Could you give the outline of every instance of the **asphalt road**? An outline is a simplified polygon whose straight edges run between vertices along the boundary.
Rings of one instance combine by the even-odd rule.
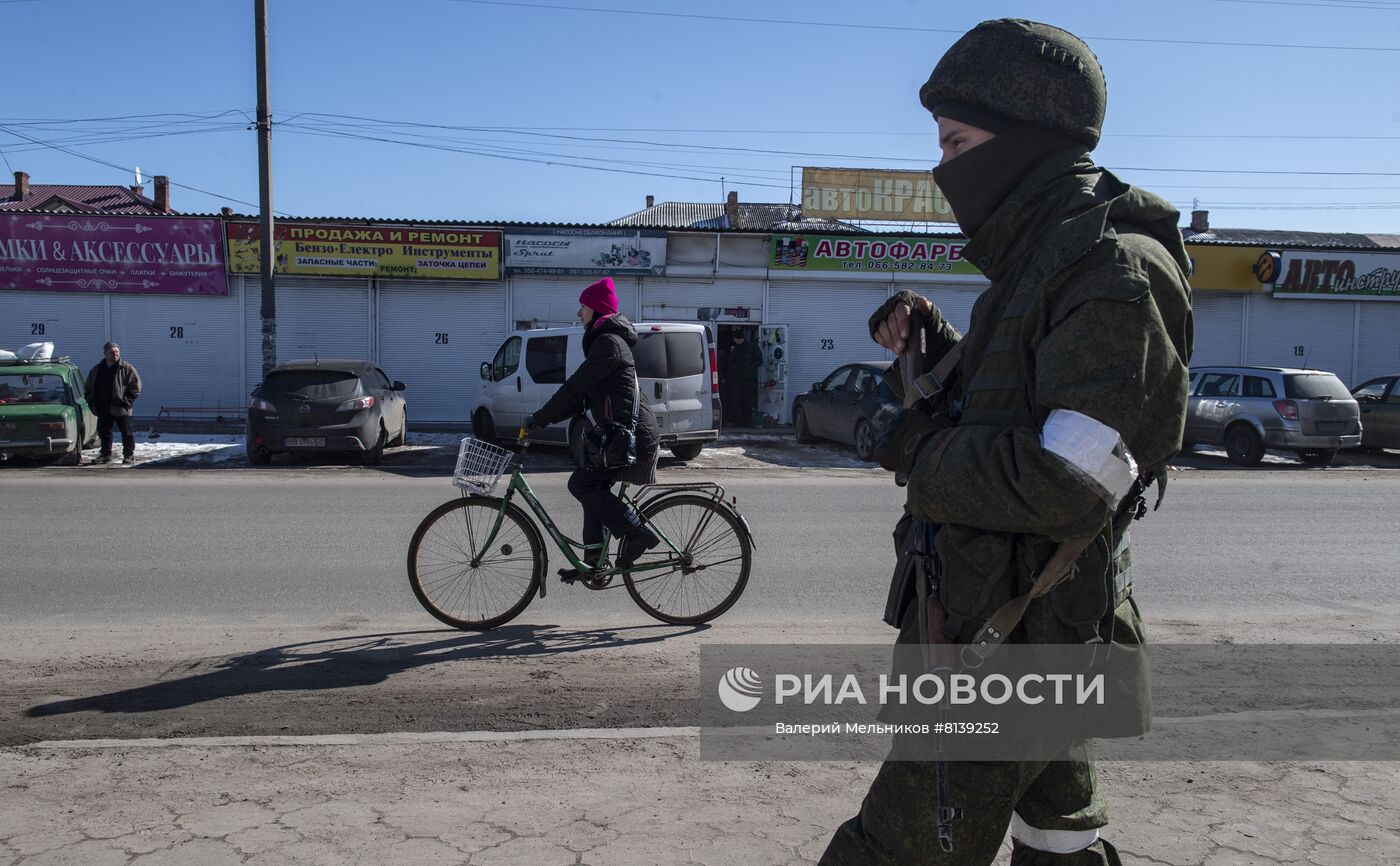
[[[419,608],[406,583],[404,560],[410,534],[423,514],[455,493],[445,480],[378,471],[281,468],[270,470],[0,472],[5,512],[0,576],[0,745],[58,739],[695,725],[696,676],[703,647],[720,643],[889,643],[894,633],[879,623],[890,565],[889,528],[900,508],[898,492],[877,472],[865,470],[733,470],[708,473],[735,494],[759,541],[755,573],[740,604],[709,627],[679,628],[652,622],[623,591],[593,592],[556,583],[513,624],[485,634],[444,629]],[[1135,528],[1138,596],[1156,641],[1400,641],[1392,568],[1400,559],[1400,472],[1285,471],[1175,472],[1166,506]],[[564,473],[536,475],[534,485],[568,533],[578,530],[578,508],[564,490]]]
[[[363,470],[320,472],[277,469],[269,471],[163,471],[68,474],[57,471],[5,474],[0,480],[5,505],[0,623],[129,625],[154,622],[432,622],[418,606],[406,583],[405,555],[411,533],[422,516],[456,492],[445,480]],[[1400,550],[1400,473],[1353,471],[1174,472],[1165,506],[1134,527],[1136,594],[1150,615],[1176,615],[1233,610],[1369,610],[1392,599]],[[869,471],[716,472],[752,525],[759,548],[749,590],[725,619],[757,622],[856,621],[878,620],[892,558],[889,531],[900,509],[900,493],[880,473]],[[646,618],[622,590],[597,592],[552,583],[547,599],[535,601],[519,621],[576,624]],[[558,472],[531,481],[565,532],[578,537],[580,515]],[[675,479],[695,480],[694,472],[678,472]],[[549,573],[561,564],[555,551]]]

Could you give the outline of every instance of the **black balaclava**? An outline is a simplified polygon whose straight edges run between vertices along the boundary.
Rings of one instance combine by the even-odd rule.
[[[995,133],[994,137],[933,169],[934,180],[948,202],[961,229],[971,239],[988,220],[994,211],[1044,157],[1056,151],[1070,148],[1084,149],[1084,145],[1062,133],[1009,118],[1003,115],[963,103],[949,102],[934,107],[934,117],[944,117]]]

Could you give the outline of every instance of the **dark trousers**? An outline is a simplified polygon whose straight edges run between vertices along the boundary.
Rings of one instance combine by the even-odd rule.
[[[568,483],[568,491],[582,504],[584,515],[583,540],[586,545],[596,546],[601,544],[605,526],[615,539],[625,537],[641,525],[639,516],[610,490],[618,472],[578,469],[571,476]],[[596,550],[584,553],[584,559],[595,562],[600,555]]]
[[[129,457],[134,454],[135,443],[130,416],[114,416],[107,414],[98,414],[97,419],[98,433],[100,441],[100,455],[107,457],[111,456],[113,445],[113,430],[114,422],[122,435],[123,455]]]
[[[746,427],[753,426],[755,422],[754,417],[756,400],[757,384],[757,379],[738,379],[735,383],[733,390],[736,422],[741,426]]]

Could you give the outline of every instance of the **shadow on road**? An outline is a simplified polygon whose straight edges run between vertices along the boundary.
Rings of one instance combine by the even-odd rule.
[[[403,632],[329,639],[285,645],[221,659],[193,661],[168,673],[204,669],[130,689],[36,705],[24,712],[30,718],[86,712],[113,713],[140,713],[167,710],[235,696],[275,692],[308,691],[351,688],[378,684],[397,674],[425,666],[465,660],[541,657],[639,646],[703,632],[711,626],[674,627],[653,625],[590,629],[566,629],[556,625],[512,625],[476,635],[444,630]],[[451,638],[431,639],[448,633]]]

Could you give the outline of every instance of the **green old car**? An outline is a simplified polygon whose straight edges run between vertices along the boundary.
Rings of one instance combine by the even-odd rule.
[[[97,436],[96,420],[84,398],[84,377],[78,367],[64,359],[33,361],[0,358],[0,460],[23,456],[54,460],[63,465],[79,465],[82,449],[93,443]]]

